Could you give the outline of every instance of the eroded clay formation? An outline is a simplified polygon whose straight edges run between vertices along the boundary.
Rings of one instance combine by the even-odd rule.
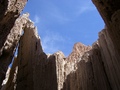
[[[27,1],[28,0],[1,0],[0,3],[0,86],[1,90],[120,90],[120,0],[92,0],[102,17],[105,22],[106,26],[99,34],[99,39],[91,46],[86,46],[80,43],[77,43],[74,45],[72,53],[67,57],[60,51],[50,55],[45,54],[43,50],[41,45],[40,38],[37,33],[37,30],[33,22],[29,18],[29,14],[24,14],[20,16],[20,13],[23,9]],[[18,45],[18,55],[14,56],[15,51]],[[11,68],[7,68],[13,59],[13,63]],[[6,80],[5,78],[6,75]],[[8,69],[8,73],[7,70]]]

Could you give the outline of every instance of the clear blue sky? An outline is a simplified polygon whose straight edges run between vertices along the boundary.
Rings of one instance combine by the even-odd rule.
[[[104,23],[102,19],[97,10],[93,4],[91,0],[28,0],[28,2],[23,12],[29,12],[30,14],[30,19],[34,22],[38,29],[38,34],[40,35],[42,43],[43,48],[46,53],[51,53],[51,54],[60,50],[61,51],[63,51],[66,56],[71,53],[73,46],[76,42],[80,42],[86,45],[92,45],[92,43],[96,41],[98,37],[98,32],[102,30],[104,27]]]

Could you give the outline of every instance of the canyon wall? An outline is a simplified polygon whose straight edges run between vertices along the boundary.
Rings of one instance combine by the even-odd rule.
[[[99,33],[99,39],[91,46],[87,46],[81,43],[77,43],[75,44],[71,53],[68,57],[65,57],[63,53],[60,51],[53,54],[48,54],[50,55],[45,54],[42,48],[40,38],[37,33],[37,29],[34,24],[29,18],[29,14],[27,13],[20,16],[20,13],[26,4],[27,0],[0,0],[0,20],[1,18],[0,25],[0,80],[1,90],[120,90],[120,34],[120,16],[119,18],[120,12],[120,5],[119,7],[120,1],[118,0],[92,0],[102,17],[106,25],[104,29]],[[13,61],[11,68],[7,74],[5,80],[5,75],[7,71],[8,65]],[[18,46],[17,56],[14,56],[14,52]]]
[[[8,66],[11,62],[14,55],[15,50],[20,38],[21,34],[22,28],[18,27],[21,26],[21,23],[17,21],[17,19],[20,15],[20,14],[24,7],[27,1],[28,0],[0,0],[0,84],[1,86],[3,79],[4,81],[5,76]]]

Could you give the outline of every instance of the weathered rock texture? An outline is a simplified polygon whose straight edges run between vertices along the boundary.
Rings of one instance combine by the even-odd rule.
[[[8,66],[11,62],[13,57],[16,46],[18,43],[21,33],[20,33],[22,28],[18,26],[22,26],[20,25],[26,23],[24,22],[18,22],[22,20],[20,20],[16,19],[19,17],[20,13],[24,7],[27,1],[28,0],[0,0],[0,86],[3,80],[4,80],[5,76]]]
[[[5,73],[7,70],[8,65],[11,61],[13,57],[14,50],[17,46],[17,45],[19,41],[18,52],[18,56],[14,58],[13,64],[9,74],[10,74],[7,83],[3,86],[2,90],[120,90],[120,35],[119,31],[120,27],[120,16],[119,18],[120,12],[120,5],[119,7],[120,1],[116,0],[92,0],[93,2],[96,6],[102,17],[105,22],[106,26],[99,34],[99,39],[91,46],[86,46],[80,43],[77,43],[74,45],[72,53],[67,57],[65,57],[63,53],[60,51],[50,55],[45,54],[42,48],[40,40],[40,37],[38,36],[36,28],[31,20],[30,21],[28,17],[29,15],[28,14],[24,14],[21,16],[14,19],[13,23],[14,23],[5,35],[1,33],[3,25],[2,22],[6,25],[10,24],[9,23],[4,21],[4,20],[8,20],[11,18],[5,18],[3,13],[7,12],[6,6],[14,7],[12,3],[8,5],[7,0],[3,1],[0,1],[0,5],[3,3],[5,6],[0,6],[2,9],[0,18],[3,20],[0,23],[0,29],[0,38],[4,38],[0,42],[0,51],[1,49],[0,58],[0,82],[2,83],[3,80],[5,76]],[[10,13],[11,17],[15,15]],[[24,6],[26,4],[21,4],[22,6],[20,7]],[[10,10],[14,11],[15,10],[11,8]],[[20,11],[17,11],[20,13],[21,9],[18,8]],[[20,1],[23,2],[23,0]]]
[[[18,63],[18,62],[17,58],[14,58],[14,60],[13,64],[9,73],[9,77],[7,82],[6,85],[5,84],[3,88],[2,86],[2,90],[14,90],[16,86],[16,77],[18,69],[18,65],[17,67]]]
[[[34,90],[33,87],[34,83],[33,82],[33,71],[35,70],[33,70],[35,67],[35,65],[39,59],[40,52],[41,53],[43,52],[41,46],[40,42],[40,38],[37,34],[36,28],[34,27],[33,23],[29,20],[27,23],[26,27],[25,27],[23,36],[21,38],[19,45],[18,51],[18,55],[17,59],[19,63],[18,62],[18,67],[17,82],[16,80],[17,85],[16,90]]]

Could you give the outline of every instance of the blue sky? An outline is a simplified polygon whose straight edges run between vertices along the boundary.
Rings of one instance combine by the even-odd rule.
[[[96,41],[98,37],[98,32],[102,30],[104,27],[104,23],[101,17],[93,4],[91,0],[28,0],[28,2],[23,12],[29,12],[30,14],[30,19],[34,22],[38,29],[38,34],[40,35],[42,43],[43,48],[46,53],[51,53],[51,54],[60,50],[61,51],[63,51],[66,56],[70,54],[72,50],[73,46],[76,42],[80,42],[86,45],[92,45],[92,43]]]

